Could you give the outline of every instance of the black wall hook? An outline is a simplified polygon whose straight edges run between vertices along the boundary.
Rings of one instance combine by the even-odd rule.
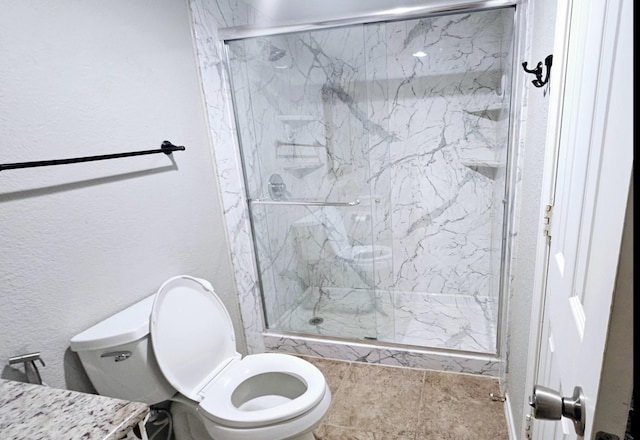
[[[544,79],[542,79],[543,73],[542,62],[538,62],[536,68],[532,69],[527,69],[527,63],[526,61],[522,63],[525,72],[536,75],[536,79],[532,80],[532,84],[536,87],[542,87],[549,82],[550,74],[552,63],[553,55],[549,55],[545,58],[544,63],[546,67],[546,75]]]

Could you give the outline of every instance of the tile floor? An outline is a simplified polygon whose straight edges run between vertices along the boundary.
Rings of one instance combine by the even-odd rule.
[[[384,366],[300,356],[314,364],[325,374],[333,396],[332,405],[322,424],[314,430],[316,440],[508,440],[507,426],[502,402],[491,400],[489,393],[500,394],[499,385],[497,379],[470,375]]]

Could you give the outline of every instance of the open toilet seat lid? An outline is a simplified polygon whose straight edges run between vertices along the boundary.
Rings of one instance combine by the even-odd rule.
[[[165,377],[178,392],[195,401],[201,401],[200,390],[233,359],[237,359],[241,356],[236,352],[235,335],[231,319],[223,303],[215,293],[210,283],[205,280],[185,275],[169,278],[160,288],[155,296],[150,319],[150,331],[153,350],[159,367]]]

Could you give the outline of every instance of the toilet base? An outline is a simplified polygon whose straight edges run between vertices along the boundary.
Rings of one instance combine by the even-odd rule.
[[[173,440],[213,440],[209,434],[202,420],[190,403],[182,399],[174,399],[171,404],[170,411],[172,417],[173,435]]]
[[[289,440],[316,440],[316,439],[312,432],[308,432],[301,435],[292,438]]]
[[[173,419],[173,440],[214,440],[209,434],[199,416],[186,404],[179,402],[173,402],[171,412]],[[315,435],[310,431],[291,438],[286,440],[316,440]]]
[[[318,426],[328,411],[331,401],[331,392],[327,385],[323,399],[312,411],[290,422],[289,433],[292,425],[297,429],[305,432],[291,437],[279,438],[269,438],[275,436],[277,431],[264,431],[256,430],[252,432],[226,428],[218,426],[213,428],[217,435],[212,435],[212,429],[207,429],[204,421],[196,410],[198,404],[178,394],[172,398],[170,410],[173,420],[174,440],[245,440],[249,439],[270,440],[316,440],[312,431]]]

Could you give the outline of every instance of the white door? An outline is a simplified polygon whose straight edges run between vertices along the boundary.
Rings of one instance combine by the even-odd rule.
[[[558,124],[550,130],[549,142],[557,147],[555,185],[552,189],[548,247],[548,264],[536,384],[556,390],[564,397],[571,397],[576,386],[581,386],[585,397],[585,439],[592,439],[595,433],[593,423],[619,255],[633,159],[633,33],[632,28],[633,0],[576,0],[559,3],[557,18],[558,28],[554,50],[554,72],[557,78],[551,85],[551,115]],[[571,420],[564,417],[558,421],[533,421],[532,438],[542,440],[583,438],[577,435]]]

